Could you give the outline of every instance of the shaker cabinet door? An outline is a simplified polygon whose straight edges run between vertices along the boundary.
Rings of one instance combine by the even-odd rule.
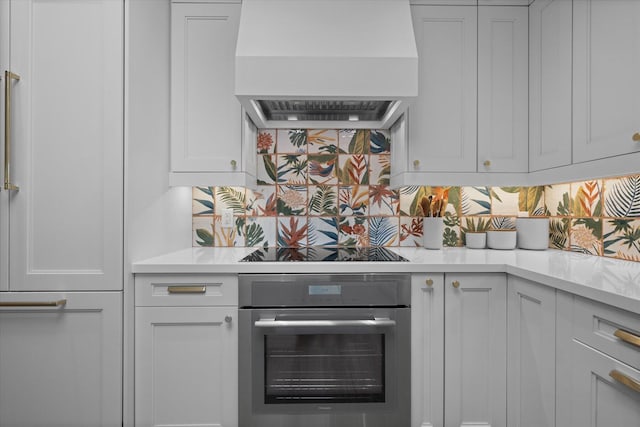
[[[637,73],[640,68],[640,2],[627,0],[581,0],[573,2],[573,159],[576,163],[640,151],[640,80]]]

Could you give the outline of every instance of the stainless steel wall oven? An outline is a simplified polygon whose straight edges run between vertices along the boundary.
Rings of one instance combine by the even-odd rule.
[[[410,276],[406,274],[271,274],[263,275],[241,274],[239,282],[240,301],[239,386],[239,427],[320,427],[409,427],[410,421]]]

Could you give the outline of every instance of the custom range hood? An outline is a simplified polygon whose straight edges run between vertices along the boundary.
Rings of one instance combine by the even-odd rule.
[[[361,128],[382,129],[389,128],[418,94],[418,60],[410,9],[409,0],[243,0],[236,52],[235,77],[235,94],[258,128]]]

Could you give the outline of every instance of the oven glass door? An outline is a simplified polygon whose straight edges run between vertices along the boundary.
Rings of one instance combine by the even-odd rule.
[[[349,412],[375,409],[388,411],[395,407],[397,398],[397,379],[398,375],[396,331],[400,326],[409,327],[397,323],[396,316],[397,309],[310,309],[252,310],[252,377],[253,411],[260,413],[279,413],[314,412],[321,410],[334,410]]]

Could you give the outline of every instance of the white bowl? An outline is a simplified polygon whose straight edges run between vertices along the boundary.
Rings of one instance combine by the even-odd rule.
[[[517,234],[516,230],[487,230],[487,246],[492,249],[508,250],[515,249],[516,245],[516,238]]]
[[[486,236],[487,236],[485,232],[467,232],[465,237],[466,241],[466,247],[473,249],[484,249],[486,246]]]
[[[533,250],[546,250],[549,245],[549,220],[545,217],[521,217],[516,219],[517,240],[519,248]]]

